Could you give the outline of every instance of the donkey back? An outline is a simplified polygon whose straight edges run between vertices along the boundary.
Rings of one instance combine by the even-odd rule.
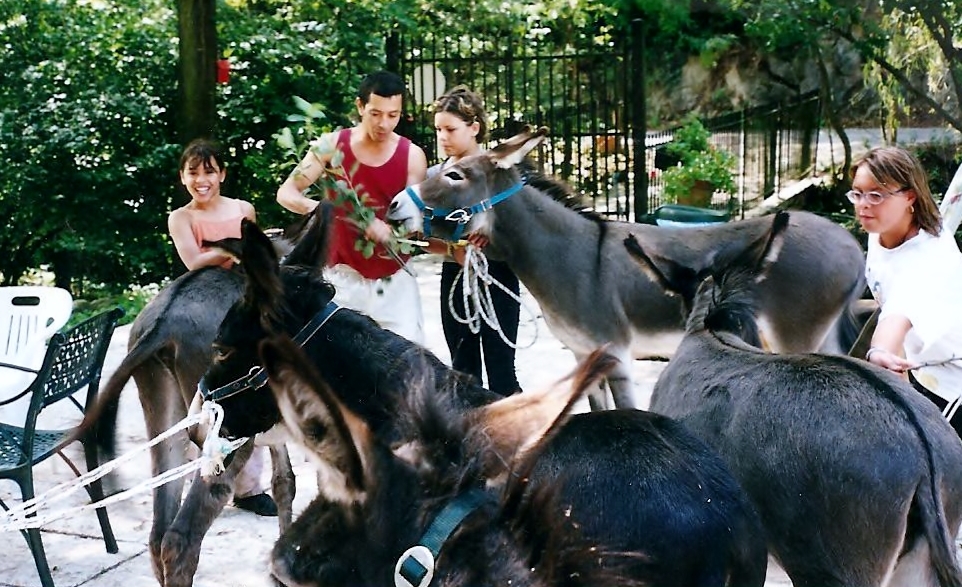
[[[720,452],[759,510],[772,551],[796,585],[961,585],[953,540],[962,518],[962,445],[939,411],[898,376],[857,359],[825,354],[769,355],[753,345],[756,285],[777,257],[788,218],[784,213],[774,216],[771,232],[746,254],[713,275],[687,274],[688,283],[680,283],[651,265],[637,243],[625,243],[646,270],[673,292],[696,292],[685,297],[691,308],[686,334],[677,353],[656,382],[650,409],[678,419]]]

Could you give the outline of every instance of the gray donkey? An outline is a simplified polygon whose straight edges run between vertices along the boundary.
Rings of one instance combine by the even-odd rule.
[[[671,228],[611,221],[572,207],[572,192],[562,184],[526,169],[522,159],[545,139],[546,131],[529,129],[485,153],[464,159],[437,175],[397,195],[390,206],[389,219],[402,222],[408,230],[454,240],[470,231],[487,235],[491,243],[484,249],[488,257],[505,260],[539,303],[551,332],[581,360],[603,344],[620,362],[607,379],[617,407],[633,407],[630,359],[671,357],[685,329],[679,301],[637,271],[622,242],[630,233],[640,242],[652,258],[699,272],[724,265],[769,228],[769,221],[759,218],[705,227]],[[804,352],[822,348],[835,324],[853,322],[837,320],[863,293],[864,254],[855,239],[844,229],[816,215],[801,213],[792,216],[792,231],[786,236],[780,261],[759,286],[758,317],[769,346],[778,351]],[[604,394],[590,396],[593,410],[605,406]],[[833,352],[847,351],[848,341],[826,349]]]
[[[757,287],[767,281],[795,226],[785,212],[768,219],[771,229],[730,266],[711,274],[679,263],[662,270],[650,258],[643,243],[628,236],[624,244],[650,276],[670,291],[680,293],[691,310],[683,341],[655,385],[650,410],[678,419],[722,455],[759,510],[771,550],[797,587],[962,586],[953,539],[962,521],[962,444],[937,409],[902,378],[859,359],[827,354],[770,354],[759,349],[754,307]]]

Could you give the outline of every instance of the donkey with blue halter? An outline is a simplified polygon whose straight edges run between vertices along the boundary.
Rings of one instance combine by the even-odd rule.
[[[704,273],[685,266],[657,267],[638,240],[626,239],[626,245],[650,277],[681,297],[691,311],[684,340],[654,386],[651,410],[677,419],[720,452],[755,503],[762,518],[770,549],[797,587],[874,587],[961,586],[955,541],[962,519],[962,444],[936,407],[912,388],[905,379],[859,359],[825,354],[770,354],[759,349],[754,307],[758,280],[767,280],[794,225],[785,212],[773,217],[769,231],[732,264]]]
[[[408,401],[398,402],[400,420],[411,422],[405,434],[405,451],[398,451],[371,432],[357,415],[347,408],[299,349],[283,336],[261,343],[261,355],[287,427],[321,470],[328,471],[318,499],[304,515],[310,524],[299,523],[276,544],[270,566],[275,581],[293,587],[303,587],[306,581],[317,585],[395,585],[399,587],[510,585],[537,587],[589,587],[651,585],[641,581],[651,560],[641,553],[623,552],[585,538],[578,523],[558,514],[559,486],[546,486],[529,498],[527,484],[540,451],[563,426],[576,396],[606,364],[604,354],[581,368],[570,389],[560,388],[541,395],[526,408],[526,418],[539,422],[523,435],[518,435],[511,409],[501,409],[494,403],[467,412],[446,404],[444,393],[438,393],[432,372],[413,372]],[[305,577],[299,565],[307,557],[314,571]],[[506,466],[510,468],[507,484],[500,482]]]
[[[673,228],[608,221],[572,206],[572,195],[566,187],[529,169],[523,162],[525,156],[545,139],[546,129],[528,130],[481,154],[463,159],[439,174],[395,196],[387,216],[409,230],[451,240],[469,232],[486,235],[491,243],[483,250],[489,257],[506,261],[540,305],[549,328],[580,360],[602,344],[621,362],[606,379],[617,407],[633,407],[630,361],[634,358],[666,358],[672,355],[683,335],[683,319],[680,302],[637,271],[621,241],[633,234],[657,262],[681,262],[699,271],[725,264],[768,228],[767,219],[753,219],[703,227]],[[843,228],[815,215],[800,213],[792,216],[793,230],[786,236],[782,258],[759,288],[758,316],[768,345],[774,350],[798,352],[815,350],[834,341],[834,328],[851,323],[840,320],[863,292],[864,255],[857,241]],[[606,398],[600,394],[590,397],[592,408],[603,407]],[[829,351],[846,351],[849,345],[840,343]]]

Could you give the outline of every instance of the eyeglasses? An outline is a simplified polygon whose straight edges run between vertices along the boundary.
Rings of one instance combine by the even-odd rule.
[[[848,191],[845,195],[851,203],[856,204],[863,199],[867,205],[877,205],[881,203],[887,198],[906,191],[911,188],[904,187],[895,191],[886,193],[877,191],[863,192],[852,190]]]

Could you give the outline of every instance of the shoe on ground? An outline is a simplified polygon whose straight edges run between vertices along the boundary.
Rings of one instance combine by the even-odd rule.
[[[278,516],[277,506],[272,497],[265,493],[261,493],[255,495],[234,499],[233,503],[235,507],[252,512],[259,516],[274,517]]]

